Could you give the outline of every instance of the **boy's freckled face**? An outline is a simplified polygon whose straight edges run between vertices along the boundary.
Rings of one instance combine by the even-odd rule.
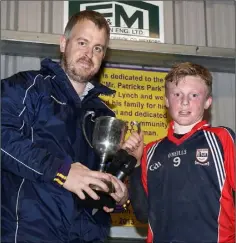
[[[208,96],[208,90],[207,86],[204,81],[200,77],[196,76],[187,76],[180,79],[177,86],[175,82],[169,82],[167,85],[166,101],[166,105],[173,120],[180,125],[184,126],[188,126],[194,124],[202,119],[204,114],[204,110],[209,108],[212,102],[212,98]]]

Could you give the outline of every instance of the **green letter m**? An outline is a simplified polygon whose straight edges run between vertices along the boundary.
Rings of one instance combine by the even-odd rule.
[[[115,5],[115,26],[120,27],[121,25],[121,16],[129,29],[134,23],[138,18],[138,29],[143,29],[143,12],[138,10],[129,18],[126,13],[123,7],[119,5]]]

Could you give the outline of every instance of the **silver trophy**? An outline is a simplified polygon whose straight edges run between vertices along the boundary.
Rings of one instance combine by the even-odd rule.
[[[93,131],[92,144],[89,140],[86,134],[85,129],[85,125],[84,127],[86,117],[90,115],[94,118],[94,112],[90,111],[92,112],[87,112],[84,118],[83,127],[83,132],[86,139],[88,143],[91,147],[95,149],[96,153],[99,155],[100,159],[99,171],[104,172],[106,167],[107,162],[112,160],[112,158],[121,147],[124,141],[126,133],[128,129],[127,123],[125,121],[118,119],[114,117],[106,116],[102,116],[95,119],[95,126]],[[110,189],[110,192],[113,191],[112,185],[108,185]],[[92,189],[97,189],[96,187]]]
[[[95,126],[93,131],[92,144],[90,142],[86,134],[84,127],[83,128],[84,134],[87,141],[91,147],[95,149],[96,153],[99,155],[100,159],[100,164],[99,171],[105,171],[106,163],[109,159],[111,159],[114,155],[121,147],[124,141],[125,137],[128,127],[126,122],[117,118],[108,116],[102,116],[95,119]]]

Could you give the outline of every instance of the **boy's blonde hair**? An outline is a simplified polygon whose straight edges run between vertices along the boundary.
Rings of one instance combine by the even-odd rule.
[[[171,82],[174,82],[177,86],[179,81],[179,80],[187,76],[195,76],[199,77],[204,81],[208,88],[208,96],[211,96],[212,94],[212,76],[209,70],[201,65],[188,62],[184,62],[186,63],[182,63],[174,65],[170,71],[168,73],[165,78],[165,88],[167,91],[167,84]]]

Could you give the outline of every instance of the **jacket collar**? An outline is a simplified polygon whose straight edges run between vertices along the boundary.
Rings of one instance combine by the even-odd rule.
[[[65,86],[66,89],[70,91],[70,93],[71,96],[77,99],[79,98],[78,94],[77,94],[68,78],[66,74],[59,63],[51,60],[52,59],[47,58],[41,61],[41,69],[42,71],[47,73],[48,75],[48,71],[53,76],[55,76],[55,80]],[[108,95],[115,93],[115,90],[113,90],[109,88],[102,84],[95,82],[93,82],[94,87],[88,93],[90,94],[97,95],[101,94]],[[71,92],[73,89],[74,91],[75,92]]]

